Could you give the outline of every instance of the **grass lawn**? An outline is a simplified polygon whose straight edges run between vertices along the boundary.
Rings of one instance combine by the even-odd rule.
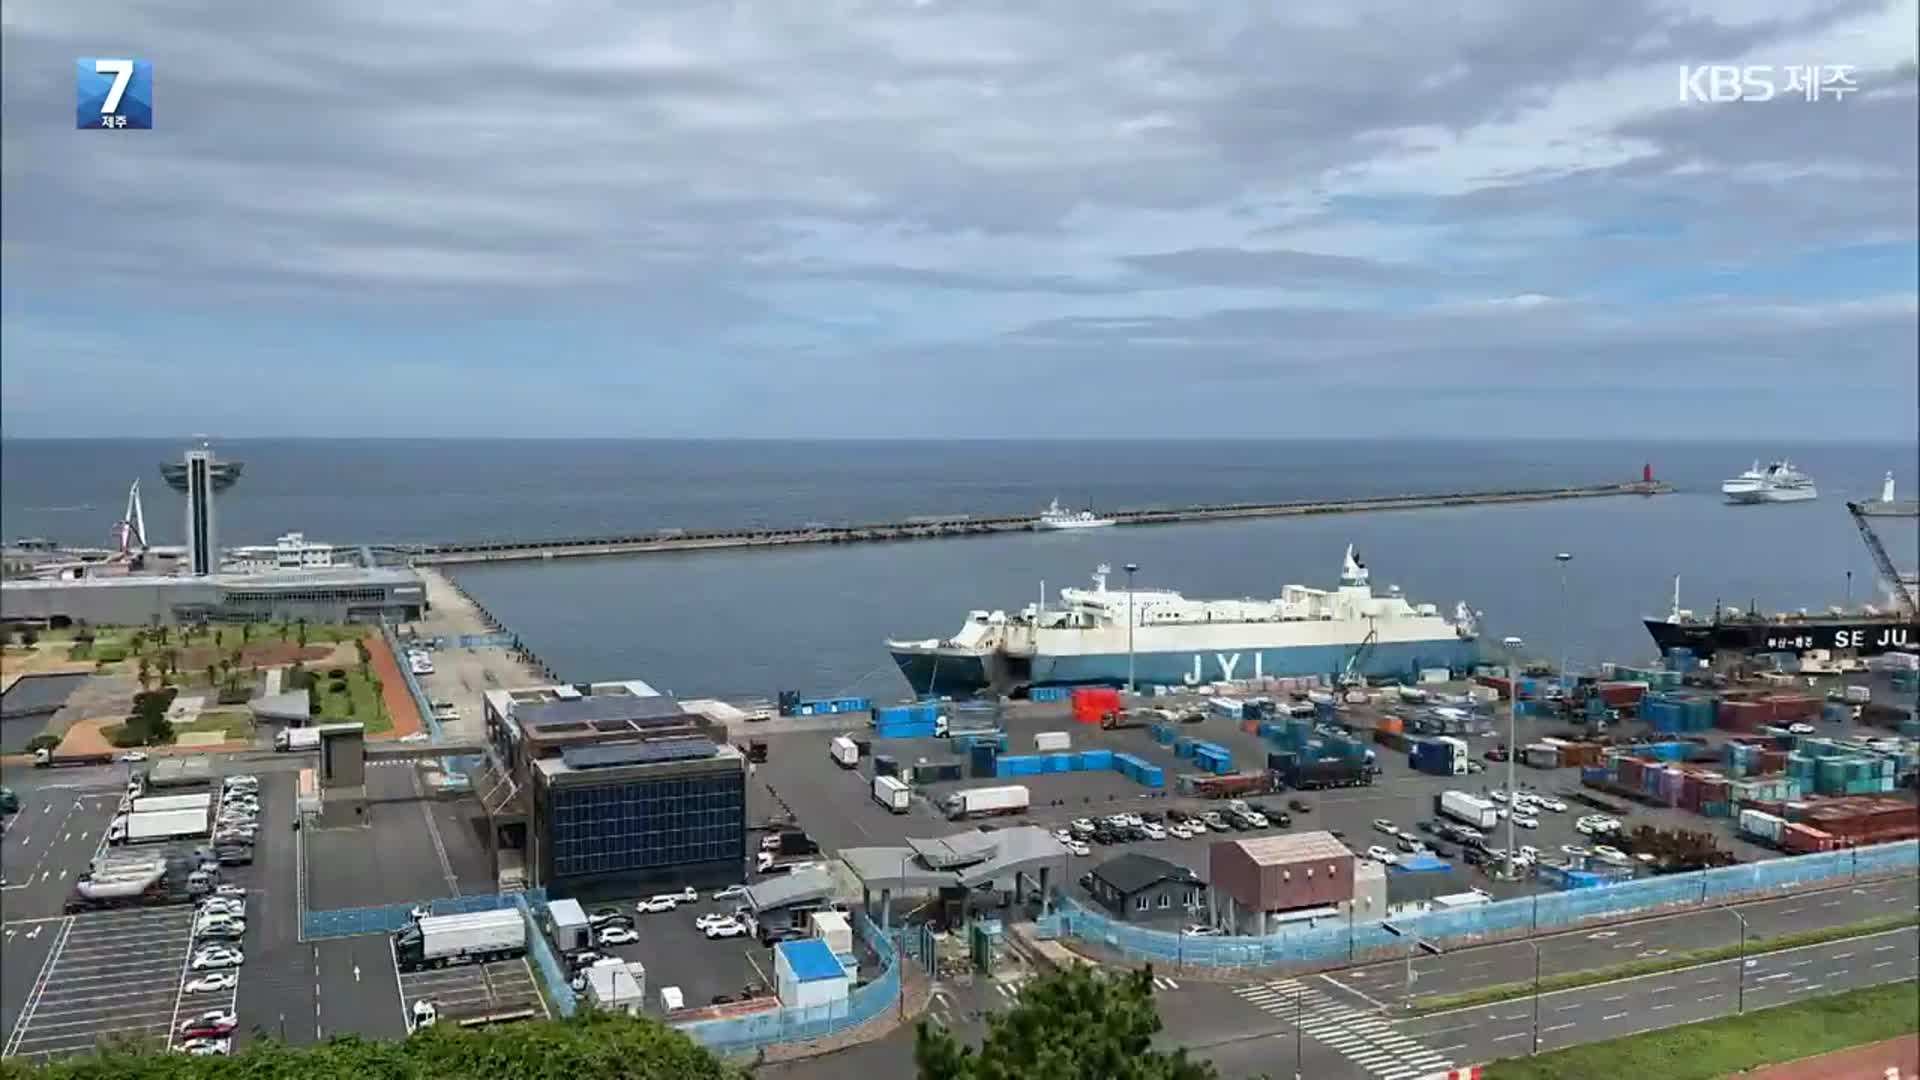
[[[176,737],[183,734],[219,731],[224,733],[230,742],[250,742],[254,736],[254,726],[249,712],[244,709],[220,708],[202,711],[194,721],[174,725]]]
[[[1734,944],[1684,952],[1600,968],[1551,975],[1540,979],[1539,991],[1545,993],[1736,958],[1741,954],[1740,945]],[[1744,952],[1748,956],[1880,932],[1919,922],[1913,915],[1897,915],[1844,926],[1826,927],[1764,939],[1749,937]],[[1474,990],[1420,999],[1414,1011],[1417,1015],[1532,996],[1536,988],[1531,980],[1479,988]]]
[[[1761,1065],[1783,1062],[1884,1040],[1920,1030],[1920,985],[1910,981],[1864,989],[1775,1008],[1522,1058],[1496,1062],[1485,1068],[1485,1080],[1617,1080],[1622,1077],[1643,1077],[1664,1080],[1712,1080]]]
[[[375,689],[371,675],[363,675],[356,669],[348,669],[342,681],[322,676],[316,680],[315,691],[321,704],[320,718],[325,722],[356,722],[364,724],[367,735],[392,730],[392,718],[385,712],[380,692]],[[344,692],[332,691],[334,683],[345,682]]]

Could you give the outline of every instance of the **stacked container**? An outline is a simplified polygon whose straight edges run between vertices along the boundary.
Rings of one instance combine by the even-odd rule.
[[[1232,772],[1231,752],[1216,744],[1201,742],[1195,742],[1192,749],[1192,756],[1195,762],[1203,771],[1219,775],[1223,775]]]
[[[1064,686],[1041,686],[1031,688],[1029,692],[1029,699],[1036,703],[1049,703],[1070,700],[1072,688]]]
[[[875,730],[876,738],[934,738],[941,708],[936,704],[922,703],[920,704],[884,706],[873,710],[871,724]]]

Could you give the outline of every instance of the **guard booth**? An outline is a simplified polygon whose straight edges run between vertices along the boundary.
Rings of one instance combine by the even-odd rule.
[[[318,725],[319,745],[317,776],[320,789],[320,811],[314,823],[324,828],[367,824],[366,809],[364,725],[357,723]]]

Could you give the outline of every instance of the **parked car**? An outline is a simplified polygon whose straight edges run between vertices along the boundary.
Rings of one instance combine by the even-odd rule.
[[[207,1038],[227,1036],[238,1027],[238,1018],[236,1013],[226,1010],[213,1010],[185,1020],[179,1026],[179,1033],[186,1038]]]
[[[642,913],[653,913],[670,912],[676,909],[681,902],[680,894],[661,894],[636,901],[636,909]]]
[[[710,925],[704,928],[705,936],[711,940],[743,936],[749,932],[746,924],[735,918],[729,918],[724,921]]]
[[[1396,864],[1398,860],[1396,855],[1388,849],[1374,844],[1367,849],[1366,858],[1388,865]]]
[[[237,974],[231,971],[221,971],[200,976],[189,981],[183,986],[186,993],[220,992],[234,989],[237,985]]]
[[[1072,833],[1067,829],[1063,828],[1053,829],[1051,834],[1054,839],[1063,844],[1072,839]]]
[[[1186,936],[1205,937],[1222,936],[1223,931],[1216,927],[1200,924],[1191,924],[1183,928],[1182,933]]]
[[[1175,839],[1189,839],[1193,834],[1186,824],[1182,822],[1176,822],[1166,828],[1169,836]]]
[[[1089,856],[1092,850],[1090,846],[1084,842],[1076,839],[1071,841],[1064,845],[1070,853],[1076,856],[1083,857]]]
[[[1420,850],[1425,846],[1420,841],[1411,835],[1398,834],[1395,845],[1399,851],[1412,854]]]
[[[1230,828],[1225,819],[1218,811],[1207,811],[1202,816],[1202,822],[1214,831],[1224,832]]]
[[[1288,809],[1294,812],[1303,814],[1311,812],[1311,806],[1306,802],[1297,798],[1289,800],[1287,804]]]
[[[123,763],[138,763],[148,761],[148,755],[145,751],[132,750],[120,755],[118,760]]]
[[[430,999],[420,999],[414,1003],[411,1014],[411,1030],[416,1031],[436,1025],[438,1018],[437,1004]]]
[[[1788,729],[1791,734],[1798,735],[1809,735],[1814,734],[1816,730],[1814,726],[1808,723],[1802,722],[1797,722],[1790,725]]]
[[[631,944],[639,940],[639,935],[632,927],[623,925],[612,925],[598,931],[597,944],[603,947],[616,945]]]
[[[178,1051],[192,1056],[225,1056],[231,1053],[231,1039],[226,1037],[204,1037],[187,1039],[178,1045]]]
[[[1167,830],[1161,825],[1155,822],[1149,822],[1141,826],[1144,835],[1147,840],[1165,840],[1168,835]]]
[[[235,884],[219,884],[214,891],[215,896],[222,897],[244,899],[248,893],[246,887]]]
[[[1568,804],[1556,798],[1537,798],[1535,803],[1548,810],[1557,813],[1565,813],[1568,809]]]
[[[240,949],[221,945],[212,945],[201,948],[193,954],[189,962],[190,969],[194,971],[203,971],[227,969],[241,966],[244,962],[244,956]]]
[[[731,912],[713,912],[697,916],[694,921],[695,929],[705,930],[708,926],[727,921],[735,917]]]
[[[597,929],[601,927],[623,921],[630,921],[630,917],[615,907],[600,907],[589,913],[589,925]]]
[[[744,884],[736,884],[720,889],[712,894],[711,899],[716,902],[728,900],[745,898],[748,887]]]
[[[1512,819],[1515,826],[1528,829],[1534,829],[1539,827],[1539,820],[1535,817],[1522,814],[1516,814]]]

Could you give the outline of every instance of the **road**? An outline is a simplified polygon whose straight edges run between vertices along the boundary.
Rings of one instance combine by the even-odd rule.
[[[1542,976],[1604,967],[1696,949],[1736,945],[1742,937],[1739,916],[1746,920],[1746,940],[1752,945],[1781,935],[1913,912],[1917,885],[1911,877],[1837,888],[1733,906],[1537,938]],[[1527,940],[1454,951],[1442,957],[1420,956],[1414,962],[1414,985],[1421,996],[1451,994],[1482,987],[1530,981],[1534,974],[1534,952]],[[1407,964],[1395,961],[1341,971],[1331,978],[1382,1005],[1399,1005],[1405,1001]]]

